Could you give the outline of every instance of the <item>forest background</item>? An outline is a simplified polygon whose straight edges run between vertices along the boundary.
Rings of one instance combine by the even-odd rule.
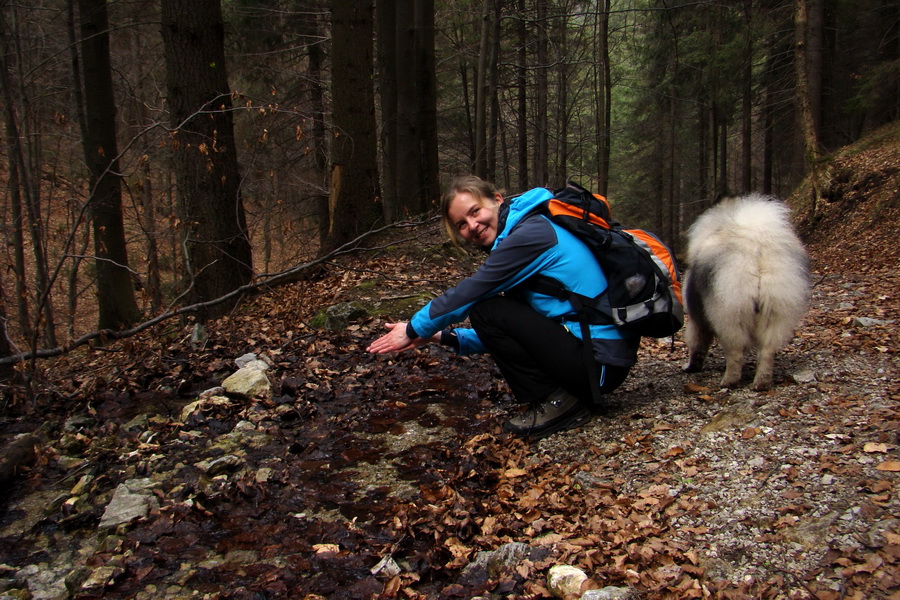
[[[396,0],[160,0],[5,0],[0,2],[3,177],[0,365],[7,366],[129,332],[173,315],[190,314],[201,320],[228,312],[246,291],[294,279],[310,264],[359,246],[367,231],[433,216],[442,186],[453,173],[477,173],[513,193],[536,186],[559,187],[572,178],[610,197],[617,218],[653,230],[678,251],[684,230],[718,193],[756,190],[785,198],[811,173],[808,196],[812,217],[836,175],[825,170],[828,153],[897,118],[900,111],[900,5],[888,0],[645,1]]]

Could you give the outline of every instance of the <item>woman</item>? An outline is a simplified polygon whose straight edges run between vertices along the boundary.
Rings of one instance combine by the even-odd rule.
[[[618,388],[636,359],[640,337],[625,334],[613,325],[590,325],[595,363],[585,364],[580,328],[569,302],[529,290],[528,279],[539,274],[553,278],[579,294],[592,297],[606,290],[606,278],[584,244],[534,209],[553,195],[548,189],[536,188],[507,202],[493,185],[472,175],[454,179],[441,205],[444,223],[451,237],[480,246],[490,254],[477,271],[415,313],[409,322],[387,323],[388,333],[371,343],[367,351],[379,354],[406,350],[434,341],[453,347],[460,354],[491,352],[516,399],[530,408],[505,423],[504,430],[536,439],[586,423],[590,419],[591,387],[589,369],[595,369],[601,394]],[[472,329],[445,329],[467,317],[471,320]]]

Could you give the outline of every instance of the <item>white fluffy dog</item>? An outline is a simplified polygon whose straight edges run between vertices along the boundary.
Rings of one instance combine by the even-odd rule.
[[[806,308],[809,292],[809,268],[806,250],[791,227],[788,207],[777,199],[759,194],[725,199],[702,214],[688,231],[688,269],[685,280],[685,303],[689,318],[686,333],[690,359],[684,371],[693,372],[700,371],[713,339],[717,338],[725,353],[726,369],[721,381],[723,388],[739,383],[746,350],[757,349],[757,364],[752,389],[763,390],[771,388],[775,353],[789,342]]]

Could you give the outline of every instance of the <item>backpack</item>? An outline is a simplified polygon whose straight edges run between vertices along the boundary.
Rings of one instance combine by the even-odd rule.
[[[593,298],[571,292],[554,279],[539,274],[526,283],[530,290],[554,297],[569,300],[575,309],[582,326],[583,339],[589,339],[587,324],[613,324],[629,332],[643,336],[659,338],[672,336],[683,326],[684,316],[680,274],[671,251],[652,233],[639,229],[626,229],[612,220],[609,203],[605,197],[590,192],[571,180],[539,209],[554,222],[576,235],[592,251],[608,281],[607,290]]]

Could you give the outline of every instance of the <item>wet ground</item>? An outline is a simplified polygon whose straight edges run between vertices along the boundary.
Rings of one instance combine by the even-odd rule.
[[[416,573],[446,585],[445,552],[397,525],[396,511],[404,502],[416,502],[477,467],[460,456],[460,444],[496,424],[497,404],[509,403],[490,364],[469,359],[451,359],[440,347],[388,359],[360,352],[368,339],[339,335],[324,342],[304,344],[304,353],[283,357],[269,374],[274,384],[272,399],[249,401],[235,398],[212,403],[181,421],[180,410],[215,379],[199,375],[182,385],[180,394],[105,393],[75,435],[84,440],[82,449],[54,447],[54,451],[76,457],[75,473],[48,457],[55,478],[28,481],[13,493],[0,520],[0,543],[12,549],[0,561],[15,569],[37,563],[61,574],[68,569],[77,598],[175,598],[179,597],[250,598],[322,596],[329,598],[366,598],[381,592],[385,582],[370,571],[383,558],[398,552],[417,556]],[[113,489],[122,481],[138,477],[154,479],[159,513],[114,532],[98,532],[97,526]],[[71,503],[69,513],[55,507],[83,474],[93,475],[89,494]],[[105,564],[117,569],[106,584],[86,591],[77,585]],[[203,471],[207,462],[228,455],[240,458],[234,469],[212,476]],[[27,511],[19,502],[27,493],[54,507]],[[248,428],[254,433],[237,444],[223,441]],[[62,434],[57,446],[68,444],[74,434]],[[140,415],[150,416],[146,425],[133,425]]]

